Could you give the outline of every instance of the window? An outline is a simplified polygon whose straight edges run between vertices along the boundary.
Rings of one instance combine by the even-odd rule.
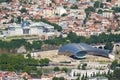
[[[29,34],[29,29],[23,29],[23,34]]]

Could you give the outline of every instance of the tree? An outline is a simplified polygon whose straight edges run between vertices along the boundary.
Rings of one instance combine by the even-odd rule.
[[[10,23],[14,23],[14,19],[12,19],[11,18]]]
[[[100,8],[104,8],[104,7],[106,4],[105,3],[101,3],[100,6]]]
[[[108,28],[107,32],[111,32],[112,29],[110,28]]]
[[[104,13],[103,12],[100,8],[97,13],[100,14]]]
[[[26,57],[31,58],[32,58],[31,55],[32,54],[27,54]]]
[[[116,13],[120,12],[120,7],[112,7],[112,10]]]
[[[35,50],[40,50],[42,45],[42,41],[33,41],[32,44],[32,48]]]
[[[107,77],[110,78],[112,77],[112,72],[109,70],[107,74]]]
[[[6,0],[6,2],[10,3],[11,2],[13,1],[11,0]]]
[[[111,0],[106,0],[106,2],[111,2]]]
[[[26,50],[31,51],[32,51],[32,44],[28,42],[27,41],[24,45],[26,49]]]
[[[65,80],[64,77],[60,77],[59,80]]]
[[[8,3],[12,1],[13,0],[0,0],[0,3],[4,2],[8,2]]]
[[[108,42],[106,43],[104,48],[110,50],[112,50],[114,45],[110,42]]]
[[[57,24],[49,22],[49,21],[43,18],[39,21],[41,21],[50,25],[54,26],[55,29],[59,31],[62,31],[62,27]]]
[[[64,77],[53,77],[53,79],[51,80],[65,80]]]
[[[79,43],[81,41],[77,38],[79,37],[75,34],[77,33],[71,32],[68,34],[68,39],[73,43]]]
[[[105,3],[99,2],[101,1],[97,1],[94,3],[94,7],[97,8],[104,8]]]
[[[18,16],[17,19],[17,23],[21,23],[22,20],[20,16]]]
[[[84,65],[82,65],[82,70],[86,70],[86,66]]]
[[[23,80],[28,80],[26,76],[23,76]]]
[[[22,13],[27,13],[27,12],[26,8],[23,8],[19,11]]]
[[[111,69],[113,69],[114,70],[118,63],[118,61],[116,60],[114,60],[111,65]]]
[[[86,17],[84,21],[85,24],[86,22],[89,17],[91,13],[91,12],[95,12],[95,8],[91,6],[90,6],[85,9]]]
[[[61,71],[65,71],[67,74],[68,69],[66,68],[62,68]]]
[[[39,62],[41,66],[47,66],[49,64],[50,60],[47,58],[43,58],[45,59],[41,59]]]
[[[23,55],[21,54],[17,54],[11,55],[13,54],[9,55],[11,54],[1,54],[0,57],[0,68],[1,70],[10,71],[25,71],[29,73],[30,75],[31,71],[35,70],[33,71],[36,71],[38,69],[34,66],[30,66],[27,64],[38,64],[37,60],[33,59],[25,59]]]
[[[31,73],[32,69],[30,66],[25,66],[23,70],[29,74]]]
[[[95,8],[91,6],[89,8],[88,6],[85,10],[86,14],[89,14],[91,12],[95,12]]]
[[[62,6],[66,9],[69,7],[67,6]]]
[[[60,15],[63,17],[68,15],[64,13],[65,14]]]
[[[78,9],[78,6],[74,4],[72,7],[71,5],[71,9]]]
[[[43,73],[42,70],[38,70],[37,73],[38,77],[41,77]]]
[[[113,73],[113,77],[117,78],[114,80],[119,80],[120,78],[120,69],[115,69]]]
[[[54,3],[57,2],[55,0],[51,0],[53,4]]]
[[[96,8],[99,8],[101,3],[98,1],[97,0],[94,4],[95,9]]]
[[[52,70],[56,71],[60,71],[60,68],[58,67],[54,67],[54,69]]]
[[[75,80],[80,80],[80,77],[79,77]]]
[[[52,80],[59,80],[57,77],[53,77]]]
[[[7,1],[5,0],[0,0],[0,3]]]

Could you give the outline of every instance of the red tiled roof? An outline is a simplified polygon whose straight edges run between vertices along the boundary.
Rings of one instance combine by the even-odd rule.
[[[3,75],[3,73],[0,73],[0,77],[4,76]]]

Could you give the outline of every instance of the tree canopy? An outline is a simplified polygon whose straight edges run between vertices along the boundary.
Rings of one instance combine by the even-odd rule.
[[[60,71],[60,68],[58,67],[54,67],[54,69],[52,70],[56,71]]]
[[[94,4],[94,8],[103,8],[105,6],[103,5],[107,5],[106,4],[99,1],[96,1]]]
[[[104,13],[103,12],[102,9],[99,9],[97,13],[100,14]]]
[[[111,2],[111,0],[106,0],[106,2]]]
[[[71,5],[71,9],[78,9],[78,6],[77,5],[73,5],[72,7]]]
[[[99,8],[101,3],[98,1],[97,0],[94,4],[95,9],[96,8]]]
[[[27,12],[26,8],[23,8],[19,11],[22,13],[27,13]]]
[[[50,60],[47,58],[43,59],[42,58],[39,62],[41,66],[47,66],[49,64]]]
[[[11,2],[13,0],[0,0],[0,3],[5,2]]]
[[[118,61],[116,60],[114,60],[111,65],[111,69],[113,69],[114,70],[118,64]]]
[[[14,39],[10,41],[4,41],[0,40],[0,51],[6,51],[11,53],[12,52],[17,51],[15,50],[21,47],[21,46],[25,46],[26,50],[28,51],[32,51],[33,49],[36,50],[40,50],[43,43],[41,42],[43,41],[33,41],[33,43],[27,42],[27,40],[23,39]]]
[[[85,10],[86,14],[89,14],[91,12],[95,12],[95,8],[91,6],[87,7]]]
[[[120,12],[120,7],[113,7],[112,10],[116,13]]]
[[[24,39],[14,39],[10,41],[6,41],[0,40],[0,54],[2,51],[5,52],[3,51],[7,52],[11,52],[9,53],[16,51],[16,49],[21,48],[19,47],[24,46],[27,51],[37,50],[41,50],[41,46],[45,44],[57,46],[64,45],[70,43],[79,43],[81,42],[89,44],[101,44],[99,43],[107,45],[105,47],[105,49],[109,49],[112,50],[113,46],[112,42],[116,42],[114,43],[120,42],[120,34],[110,34],[110,35],[103,33],[98,36],[94,35],[90,36],[89,38],[82,36],[77,36],[74,32],[70,32],[66,38],[58,37],[53,38],[55,39],[50,39],[42,41],[39,40],[35,41],[34,41],[31,43]]]
[[[53,77],[52,80],[65,80],[64,77]]]
[[[62,68],[61,71],[63,71],[67,73],[68,71],[68,69],[66,68]]]
[[[114,45],[110,42],[108,42],[106,43],[104,48],[110,50],[112,50]]]
[[[62,27],[57,24],[53,23],[50,22],[45,19],[41,18],[43,19],[39,20],[50,25],[54,26],[55,29],[59,31],[62,31]]]
[[[7,71],[25,71],[29,73],[34,69],[38,70],[35,68],[37,67],[31,66],[27,65],[29,64],[38,64],[38,61],[34,59],[25,59],[23,55],[19,54],[14,55],[16,54],[12,55],[6,54],[1,54],[0,57],[0,70]]]
[[[115,69],[113,73],[113,78],[114,76],[115,80],[119,80],[120,78],[120,69]]]

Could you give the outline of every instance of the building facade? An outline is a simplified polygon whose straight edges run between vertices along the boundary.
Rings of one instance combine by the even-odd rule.
[[[52,26],[42,22],[30,23],[26,21],[25,21],[20,25],[15,25],[17,24],[11,25],[8,27],[8,32],[7,36],[17,36],[30,35],[36,35],[40,36],[45,35],[51,36],[55,35],[55,33],[54,26]]]
[[[104,50],[96,48],[93,47],[84,43],[80,43],[78,44],[72,43],[74,44],[69,44],[62,46],[59,50],[58,54],[62,55],[73,56],[76,58],[86,58],[87,55],[92,55],[104,57],[112,59],[116,58],[114,57],[114,53],[112,51],[108,50]]]

